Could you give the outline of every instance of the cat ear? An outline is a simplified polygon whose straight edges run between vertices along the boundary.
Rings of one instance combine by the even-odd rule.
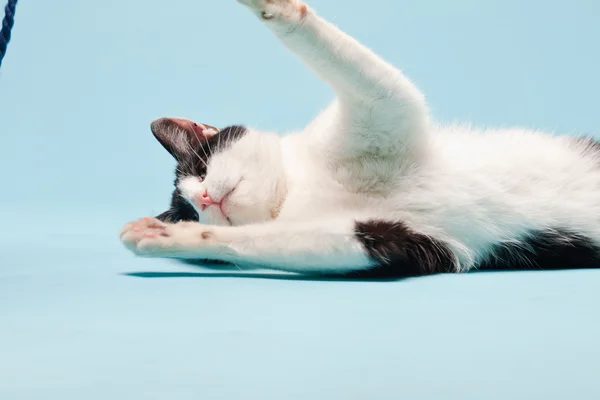
[[[151,131],[156,138],[169,153],[178,160],[195,153],[200,144],[219,132],[218,129],[210,125],[197,123],[193,121],[181,118],[160,118],[151,122]]]

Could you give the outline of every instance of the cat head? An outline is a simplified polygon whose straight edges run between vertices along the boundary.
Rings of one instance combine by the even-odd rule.
[[[218,225],[238,225],[261,222],[276,218],[285,196],[286,188],[279,137],[275,134],[265,133],[237,125],[221,129],[180,118],[161,118],[152,122],[151,130],[155,137],[177,162],[176,175],[172,206],[164,219],[173,222],[183,219],[191,219]]]

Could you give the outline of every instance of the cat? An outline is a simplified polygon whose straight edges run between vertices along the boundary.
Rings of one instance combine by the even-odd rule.
[[[280,135],[240,125],[222,129],[180,118],[160,118],[151,123],[151,132],[177,162],[175,186],[170,209],[156,218],[148,217],[126,224],[119,235],[124,246],[138,256],[186,259],[205,259],[304,274],[369,278],[396,278],[482,269],[553,269],[598,267],[600,260],[600,145],[591,138],[553,135],[524,129],[482,130],[457,125],[443,126],[431,120],[423,93],[400,71],[317,14],[312,8],[298,0],[237,0],[259,18],[285,46],[335,91],[336,99],[302,131]]]

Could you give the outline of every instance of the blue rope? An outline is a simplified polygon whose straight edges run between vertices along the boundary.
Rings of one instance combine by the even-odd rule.
[[[2,27],[0,31],[0,67],[5,54],[6,54],[7,46],[11,38],[11,31],[13,27],[14,23],[14,16],[16,8],[17,0],[9,0],[4,10],[5,12],[5,16],[2,22]]]

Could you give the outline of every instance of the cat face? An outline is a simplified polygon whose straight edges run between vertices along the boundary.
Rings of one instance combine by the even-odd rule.
[[[218,225],[240,225],[261,222],[276,218],[285,196],[285,177],[283,172],[279,139],[276,135],[255,131],[242,126],[231,126],[220,130],[212,126],[178,118],[161,118],[152,122],[151,129],[156,138],[177,162],[175,185],[171,210],[167,212],[171,223],[183,219],[191,219]]]

